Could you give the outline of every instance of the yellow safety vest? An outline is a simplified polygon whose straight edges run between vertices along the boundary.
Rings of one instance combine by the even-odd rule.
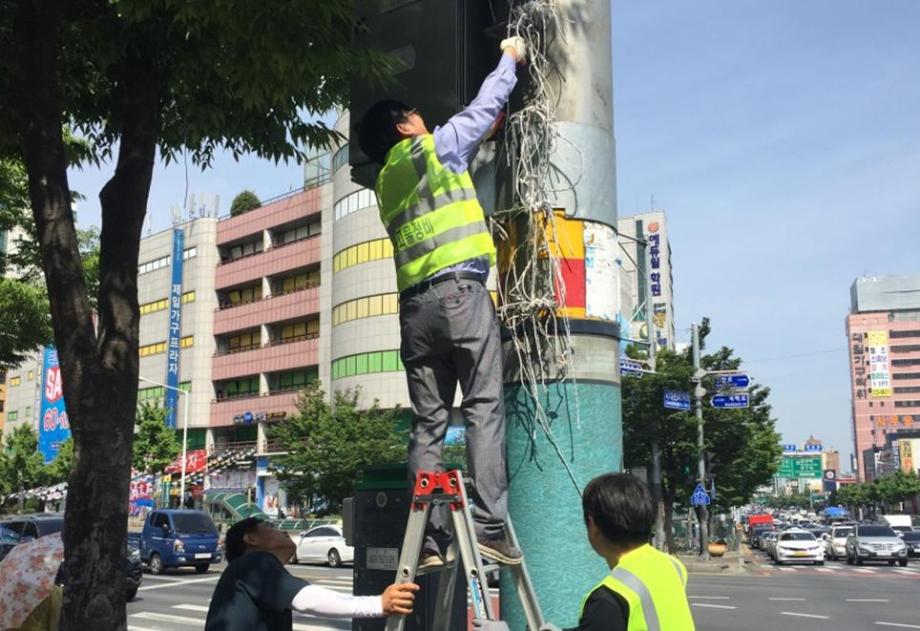
[[[469,259],[489,257],[490,264],[495,264],[496,250],[469,173],[456,174],[444,167],[437,157],[433,138],[430,134],[404,139],[391,149],[375,184],[380,216],[393,245],[397,276],[397,285],[400,292],[424,280],[440,270]]]
[[[686,595],[687,571],[683,564],[677,559],[661,552],[646,544],[623,555],[618,564],[582,601],[582,617],[585,604],[592,593],[603,586],[621,596],[628,604],[629,610],[628,631],[694,631],[695,627]]]

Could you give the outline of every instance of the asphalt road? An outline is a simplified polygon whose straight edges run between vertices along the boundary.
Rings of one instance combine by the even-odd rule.
[[[203,629],[212,593],[225,564],[214,565],[207,574],[200,575],[191,570],[180,569],[160,576],[144,575],[144,581],[135,600],[127,605],[129,631],[188,631],[196,629]],[[288,570],[312,583],[346,593],[352,593],[352,571],[350,567],[334,570],[323,566],[289,565]],[[294,631],[338,631],[351,629],[350,621],[317,619],[294,613]]]
[[[830,630],[837,631],[895,631],[899,629],[920,629],[920,563],[904,569],[885,565],[867,565],[859,568],[829,561],[824,567],[790,566],[775,567],[764,565],[747,574],[706,575],[691,574],[687,589],[698,631],[775,631],[779,629],[793,631]]]

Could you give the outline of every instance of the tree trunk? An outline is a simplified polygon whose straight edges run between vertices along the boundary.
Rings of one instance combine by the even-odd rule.
[[[138,371],[137,263],[140,237],[155,156],[159,106],[159,81],[150,64],[139,62],[126,65],[120,103],[121,142],[115,174],[101,192],[103,227],[101,236],[98,332],[94,331],[92,312],[87,298],[70,201],[62,128],[63,120],[58,81],[60,5],[50,0],[21,0],[17,6],[14,38],[17,45],[17,89],[23,157],[28,172],[30,199],[40,242],[66,404],[74,442],[73,466],[70,472],[63,538],[65,551],[65,592],[61,631],[93,629],[126,630],[125,589],[122,565],[125,552],[129,486]]]
[[[663,484],[662,490],[663,524],[664,534],[667,552],[673,554],[677,553],[674,539],[673,524],[673,516],[674,494],[665,489]]]

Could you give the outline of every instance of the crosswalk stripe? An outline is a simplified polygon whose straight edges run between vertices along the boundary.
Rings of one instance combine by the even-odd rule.
[[[148,628],[146,627],[141,627],[133,625],[128,625],[127,627],[128,631],[160,631],[160,630]]]
[[[832,573],[836,570],[828,568],[817,568],[815,569],[819,572],[828,573]]]
[[[137,618],[145,620],[165,622],[173,622],[178,624],[191,625],[204,625],[206,620],[202,618],[193,618],[153,612],[138,612],[140,613],[130,614],[130,618]]]
[[[189,604],[179,604],[177,605],[173,605],[172,609],[176,609],[192,611],[207,613],[209,610],[208,606]]]
[[[892,571],[902,574],[910,575],[914,575],[916,572],[913,570],[909,570],[900,568],[897,568]]]
[[[876,570],[872,569],[864,568],[853,568],[853,570],[852,571],[860,573],[872,574],[876,573]]]
[[[777,569],[780,571],[791,572],[795,572],[796,570],[795,568],[783,567],[778,567]]]

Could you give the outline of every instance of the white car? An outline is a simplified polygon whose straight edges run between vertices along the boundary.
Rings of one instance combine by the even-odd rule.
[[[824,535],[825,551],[826,556],[835,561],[839,558],[846,558],[846,539],[853,530],[853,526],[849,526],[833,526],[830,531]]]
[[[354,548],[346,544],[341,528],[336,525],[322,525],[300,533],[296,541],[295,563],[325,563],[332,567],[338,567],[345,563],[352,563],[354,559]]]
[[[824,549],[811,532],[803,530],[788,530],[779,534],[775,543],[775,551],[774,560],[777,565],[787,562],[812,562],[817,565],[824,565]]]

